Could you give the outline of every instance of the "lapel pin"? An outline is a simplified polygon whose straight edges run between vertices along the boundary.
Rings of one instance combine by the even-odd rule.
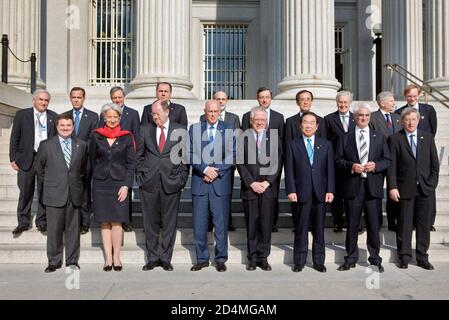
[[[424,140],[424,138],[425,137],[421,136],[421,140]]]
[[[425,118],[426,117],[422,116],[421,119],[424,120]]]

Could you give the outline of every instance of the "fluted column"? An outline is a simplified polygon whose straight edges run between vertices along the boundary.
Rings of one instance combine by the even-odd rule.
[[[37,59],[37,63],[36,67],[39,75],[40,54],[40,10],[41,0],[0,0],[0,34],[7,34],[9,39],[9,45],[11,49],[18,58],[25,60],[29,60],[32,52],[36,53]],[[8,74],[8,84],[27,91],[30,87],[30,63],[23,63],[17,60],[9,53]]]
[[[447,20],[449,16],[449,4],[447,0],[427,0],[426,5],[427,16],[426,23],[426,28],[428,36],[427,51],[427,59],[426,64],[427,70],[427,79],[429,80],[429,84],[446,93],[447,95],[449,92],[449,23]]]
[[[284,33],[285,37],[284,68],[284,77],[279,86],[280,93],[276,98],[281,99],[294,99],[298,91],[302,89],[310,89],[318,99],[335,99],[337,91],[341,86],[335,76],[335,29],[334,0],[282,0],[284,7]]]
[[[383,53],[383,64],[399,64],[418,77],[422,79],[424,74],[423,69],[424,60],[423,37],[423,4],[422,0],[383,0],[382,5],[382,15],[383,43],[382,47]],[[402,94],[404,87],[408,84],[407,80],[397,75],[394,76],[392,84],[390,73],[386,71],[384,73],[384,89],[394,91],[397,98],[403,98]]]
[[[170,82],[173,86],[173,97],[180,99],[190,99],[195,98],[191,90],[193,86],[190,77],[190,46],[191,12],[192,0],[137,0],[136,43],[136,77],[131,83],[131,87],[135,90],[128,95],[133,98],[146,98],[155,96],[155,87],[158,82],[163,81]]]

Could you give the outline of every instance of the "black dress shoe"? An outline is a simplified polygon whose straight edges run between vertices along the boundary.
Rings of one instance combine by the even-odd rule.
[[[340,271],[347,271],[351,269],[351,268],[355,268],[356,266],[356,264],[354,263],[347,263],[345,262],[344,264],[340,266],[337,270]]]
[[[87,226],[84,226],[80,227],[80,234],[83,235],[88,233],[89,231],[89,227]]]
[[[305,266],[299,265],[295,265],[292,267],[292,271],[296,273],[298,273],[302,271],[303,271],[304,267]]]
[[[193,271],[199,271],[204,268],[209,267],[209,262],[202,262],[198,263],[193,266],[192,266],[190,270]]]
[[[334,229],[333,231],[337,233],[342,232],[343,232],[343,226],[341,225],[336,225],[335,224]]]
[[[258,262],[258,266],[264,271],[272,271],[272,268],[270,264],[266,261],[263,261],[259,263]]]
[[[388,229],[389,230],[393,232],[397,232],[398,231],[398,227],[395,225],[391,226],[389,226]]]
[[[66,264],[66,268],[69,268],[73,270],[80,270],[80,267],[78,263],[68,263],[70,264]]]
[[[162,262],[161,267],[164,269],[162,270],[168,271],[172,271],[174,270],[172,264],[169,262]]]
[[[29,229],[29,227],[27,226],[17,226],[12,232],[13,236],[17,236],[24,232],[24,231],[28,231]]]
[[[275,233],[279,232],[278,227],[277,226],[273,226],[272,228],[272,232]]]
[[[313,270],[314,269],[319,272],[322,273],[326,273],[327,271],[326,267],[322,264],[314,264],[313,266]]]
[[[365,231],[366,230],[362,227],[361,226],[358,230],[358,234],[360,235],[364,233]]]
[[[231,232],[236,231],[236,229],[231,223],[228,227],[228,231],[233,231]]]
[[[249,271],[255,271],[257,266],[256,267],[256,263],[254,262],[249,262],[247,266],[246,265],[246,270]]]
[[[116,271],[119,272],[123,270],[123,267],[121,263],[119,264],[121,265],[117,265],[113,264],[113,268],[115,272]]]
[[[36,226],[38,231],[42,233],[48,232],[47,231],[47,227],[46,225],[42,225],[40,226]]]
[[[384,271],[384,267],[380,264],[382,263],[376,263],[378,264],[373,264],[371,265],[377,267],[379,273],[383,273]]]
[[[103,267],[103,271],[108,272],[112,271],[113,266],[111,265],[106,265]]]
[[[430,262],[426,261],[419,261],[418,260],[417,265],[420,267],[426,270],[434,270],[434,268],[432,264]]]
[[[226,265],[224,264],[226,263],[217,263],[216,268],[217,271],[220,272],[225,272],[227,269]]]
[[[49,266],[45,269],[45,273],[51,273],[56,271],[56,270],[61,268],[61,265],[47,265]]]
[[[160,262],[161,261],[151,261],[147,263],[142,269],[142,271],[148,271],[152,270],[157,267],[161,265]]]
[[[127,224],[123,223],[122,225],[124,232],[132,232],[133,230],[133,228],[131,224]]]
[[[431,232],[436,232],[436,228],[433,226],[431,226],[430,229]]]
[[[408,263],[406,262],[401,261],[398,265],[398,268],[403,269],[408,269]]]

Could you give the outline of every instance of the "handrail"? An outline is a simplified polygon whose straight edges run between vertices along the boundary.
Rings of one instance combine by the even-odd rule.
[[[392,74],[391,76],[392,82],[392,88],[393,86],[393,72],[397,73],[404,78],[414,84],[418,86],[427,94],[428,94],[434,98],[440,103],[449,109],[449,97],[447,96],[439,90],[435,88],[406,69],[406,68],[399,64],[387,64],[384,66],[387,70],[391,70]],[[443,100],[433,93],[435,92],[446,100]]]

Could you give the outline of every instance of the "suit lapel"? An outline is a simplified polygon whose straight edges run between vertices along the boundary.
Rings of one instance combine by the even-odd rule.
[[[62,146],[59,139],[59,135],[56,135],[53,139],[53,144],[56,151],[55,153],[58,158],[59,156],[59,160],[63,165],[66,170],[68,170],[65,160],[63,151]],[[73,152],[73,138],[72,140],[72,154]],[[71,163],[73,160],[73,156],[71,156]]]
[[[313,159],[313,165],[312,167],[317,163],[318,159],[318,158],[321,154],[322,145],[321,144],[319,140],[315,134],[314,156]]]
[[[417,136],[417,145],[416,160],[419,164],[419,160],[421,153],[420,151],[425,149],[424,148],[425,144],[427,143],[424,137],[420,131],[418,129]]]
[[[79,149],[80,147],[77,140],[72,138],[72,152],[70,165],[70,169],[71,169],[73,165],[77,160],[80,154]]]
[[[87,113],[85,108],[82,116],[83,117],[81,117],[79,126],[78,135],[76,136],[79,136],[82,131],[83,133],[83,130],[88,130],[87,125],[88,125],[89,117],[88,113]]]
[[[336,125],[341,131],[342,132],[344,133],[345,131],[339,114],[337,110],[337,113],[335,113],[334,120],[334,121]]]
[[[356,156],[356,157],[359,161],[359,163],[361,162],[357,146],[356,138],[356,134],[355,131],[352,131],[349,135],[348,143],[353,150],[353,151]]]
[[[379,110],[377,113],[376,117],[377,117],[379,123],[382,128],[382,132],[388,132],[389,134],[389,130],[384,114]],[[394,120],[392,119],[391,119],[392,121]]]
[[[370,130],[370,139],[369,144],[370,144],[368,157],[368,161],[371,161],[371,156],[375,154],[374,153],[375,144],[377,140],[377,135]]]
[[[298,141],[298,147],[300,151],[300,152],[303,156],[304,161],[305,161],[308,166],[311,166],[310,159],[309,161],[307,150],[304,142],[304,138],[303,140],[301,136]]]
[[[413,159],[414,158],[415,158],[409,142],[407,136],[407,134],[405,130],[403,130],[401,136],[402,142],[405,146],[406,149]],[[417,152],[418,154],[418,149]],[[419,138],[418,139],[419,141]]]

